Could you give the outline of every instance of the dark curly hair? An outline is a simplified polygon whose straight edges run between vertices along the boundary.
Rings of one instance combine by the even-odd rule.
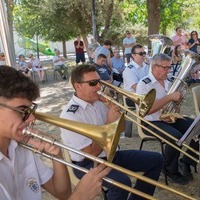
[[[7,99],[20,98],[25,98],[31,101],[32,101],[39,97],[40,95],[38,86],[29,78],[25,76],[19,71],[11,67],[4,65],[0,67],[0,97],[7,98]]]

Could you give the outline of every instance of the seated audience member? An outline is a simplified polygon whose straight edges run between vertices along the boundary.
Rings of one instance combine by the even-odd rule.
[[[68,70],[66,66],[65,65],[65,60],[66,60],[62,55],[61,57],[60,52],[57,48],[55,51],[56,54],[53,58],[54,69],[59,72],[59,73],[63,80],[66,80],[68,75]]]
[[[26,76],[30,78],[31,76],[31,68],[27,62],[25,60],[25,56],[21,54],[20,56],[19,54],[19,60],[17,64],[17,69],[21,72]]]
[[[131,92],[135,93],[137,84],[140,80],[148,74],[149,70],[149,66],[146,62],[145,64],[146,54],[142,45],[136,44],[138,45],[133,46],[133,47],[131,50],[131,55],[133,59],[125,69],[123,72],[123,79],[124,89],[130,92]],[[127,98],[126,101],[127,105],[130,106],[134,106],[135,104],[131,100]]]
[[[198,38],[198,34],[197,31],[192,31],[191,33],[191,37],[188,42],[189,48],[189,50],[194,51],[192,52],[198,53],[197,50],[197,48],[200,44],[200,38]]]
[[[104,125],[115,121],[120,117],[119,108],[115,105],[111,103],[107,105],[101,101],[98,92],[102,88],[99,82],[100,78],[96,71],[96,67],[93,65],[87,64],[89,65],[80,65],[73,70],[71,76],[71,82],[75,90],[75,93],[60,115],[60,118],[68,119],[85,123],[96,125]],[[113,162],[115,164],[130,170],[135,171],[143,172],[144,176],[148,177],[155,180],[158,180],[163,164],[163,158],[160,153],[136,150],[117,150],[114,157]],[[106,160],[106,154],[100,146],[96,142],[89,138],[65,129],[61,129],[61,136],[64,143],[65,144],[82,151]],[[108,188],[107,196],[109,200],[119,199],[124,200],[128,198],[130,200],[141,200],[142,198],[134,194],[129,195],[128,191],[119,188],[104,181],[102,185]],[[74,153],[70,152],[71,160],[76,164],[82,167],[89,169],[94,165],[93,161],[78,155]],[[132,184],[129,176],[115,170],[111,170],[107,176],[128,186],[132,186]],[[150,195],[153,195],[155,188],[153,185],[137,180],[134,188]],[[80,171],[74,170],[77,177],[80,178],[85,174]]]
[[[198,62],[192,69],[190,73],[190,78],[189,83],[195,83],[200,82],[200,65]]]
[[[171,50],[175,50],[174,49],[177,45],[181,45],[181,48],[182,50],[187,48],[187,39],[186,35],[182,29],[180,28],[182,27],[178,27],[175,29],[176,33],[172,38],[173,43],[173,47],[172,45]]]
[[[4,53],[0,53],[0,66],[3,65],[5,65],[5,57]]]
[[[43,68],[39,59],[33,56],[34,55],[30,53],[28,56],[30,60],[29,61],[30,66],[33,71],[33,72],[37,72],[39,79],[40,82],[43,83],[45,82],[44,77],[44,68]]]
[[[94,60],[94,62],[96,62],[99,54],[104,54],[106,57],[105,65],[111,69],[112,67],[111,62],[110,58],[111,60],[111,55],[110,50],[112,43],[110,40],[106,40],[105,42],[104,40],[103,46],[98,46],[92,56],[92,57]]]
[[[101,79],[102,80],[112,83],[112,78],[110,69],[105,65],[105,62],[107,57],[103,54],[99,54],[95,63],[94,64],[96,67],[97,72],[99,75]]]
[[[119,49],[115,49],[114,52],[114,57],[111,58],[111,61],[113,73],[113,79],[120,82],[124,82],[123,81],[122,73],[125,68],[125,66],[123,58],[121,58]]]
[[[1,157],[0,164],[1,175],[0,184],[0,200],[13,200],[17,199],[22,200],[42,200],[42,188],[44,189],[58,199],[75,200],[80,198],[84,199],[93,200],[101,191],[102,178],[111,170],[102,165],[91,169],[80,181],[72,194],[70,179],[67,168],[65,165],[54,160],[52,162],[52,168],[49,167],[42,162],[40,158],[31,151],[24,148],[17,142],[26,143],[34,147],[40,151],[51,154],[60,159],[63,159],[61,149],[57,146],[42,141],[36,140],[31,137],[22,135],[22,130],[27,127],[35,121],[34,113],[37,107],[38,106],[32,102],[39,97],[39,88],[34,82],[12,67],[2,66],[0,68],[0,142],[0,153]]]
[[[91,64],[94,63],[94,58],[93,60],[92,56],[96,49],[99,45],[95,40],[94,38],[91,38],[91,42],[88,46],[89,54],[88,52],[89,60],[89,61]]]
[[[138,83],[137,86],[136,93],[144,95],[148,93],[152,88],[156,89],[156,99],[152,107],[145,119],[149,121],[155,125],[168,133],[178,139],[180,139],[187,130],[194,120],[188,117],[181,118],[177,118],[174,122],[170,123],[170,117],[161,117],[162,109],[170,102],[179,102],[183,100],[182,95],[180,91],[176,91],[172,93],[168,94],[171,82],[168,81],[167,78],[171,68],[171,58],[165,54],[158,54],[153,57],[151,65],[151,72]],[[193,177],[190,166],[196,166],[196,162],[184,155],[179,161],[180,152],[172,147],[166,143],[165,150],[165,161],[166,169],[164,172],[168,176],[176,183],[183,185],[188,184],[191,179],[192,181]],[[159,135],[176,145],[174,140],[170,139],[162,133],[151,126],[143,122],[145,126]],[[194,149],[198,151],[198,142],[191,140],[190,146]],[[197,157],[195,154],[188,150],[187,149],[187,153],[190,153],[193,157]],[[150,135],[149,131],[143,130],[146,134]],[[180,166],[181,171],[178,170]]]
[[[172,53],[172,63],[175,65],[181,64],[182,59],[181,50],[181,45],[177,45],[174,49]]]

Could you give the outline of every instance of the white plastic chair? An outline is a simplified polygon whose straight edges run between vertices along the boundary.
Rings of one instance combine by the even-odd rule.
[[[72,185],[75,186],[79,183],[79,180],[74,173],[73,168],[68,166],[67,167],[69,173],[70,179]],[[70,163],[72,163],[69,152],[68,150],[64,149],[63,152],[64,160]],[[103,192],[97,196],[94,200],[101,200],[106,199],[105,194],[106,196],[106,190],[105,192],[101,191]]]
[[[192,88],[192,92],[194,101],[194,104],[196,115],[198,115],[200,111],[200,85],[197,86]]]
[[[74,173],[73,169],[71,167],[67,166],[69,173],[70,179],[72,184],[75,186],[78,184],[79,180]],[[72,163],[68,150],[64,149],[63,151],[63,155],[65,160],[66,161],[70,163]]]
[[[161,147],[161,152],[164,158],[165,154],[164,156],[164,145],[165,143],[159,139],[154,136],[151,136],[144,133],[140,125],[137,125],[138,133],[139,136],[142,140],[140,144],[139,150],[143,150],[142,149],[144,142],[151,141],[158,141],[160,143]],[[168,185],[167,176],[165,173],[165,181],[166,185]],[[141,120],[137,117],[137,123],[140,124],[141,124]],[[138,115],[138,111],[137,109],[137,113]]]

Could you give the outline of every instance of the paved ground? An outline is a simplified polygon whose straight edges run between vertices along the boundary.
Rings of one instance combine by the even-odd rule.
[[[58,116],[62,109],[63,105],[65,105],[71,97],[73,90],[70,88],[68,82],[64,81],[58,76],[58,80],[54,80],[53,76],[53,72],[50,68],[48,71],[48,82],[40,85],[41,91],[41,97],[37,101],[39,105],[38,111],[48,114]],[[141,139],[139,137],[137,133],[137,129],[135,123],[132,126],[132,138],[125,138],[120,140],[120,145],[122,149],[138,149],[140,144]],[[197,184],[198,184],[197,178],[197,174],[194,173],[194,179],[189,185],[183,186],[178,185],[169,180],[169,186],[177,190],[185,193],[189,195],[198,198]],[[196,85],[192,85],[188,90],[187,96],[185,101],[182,106],[182,113],[190,116],[194,118],[195,114],[193,100],[191,93],[191,87]],[[53,136],[60,140],[59,133],[59,128],[52,125],[46,124],[47,123],[37,121],[36,127]],[[161,189],[157,189],[155,195],[156,199],[167,200],[181,200],[186,198],[175,195],[165,190]],[[147,142],[144,146],[144,150],[156,151],[160,151],[160,145],[156,142]],[[43,192],[43,200],[54,200],[54,198],[46,192]],[[161,175],[159,182],[165,185],[163,175]],[[45,162],[49,165],[51,165],[51,161],[47,160],[43,158]],[[134,178],[133,181],[134,183]]]

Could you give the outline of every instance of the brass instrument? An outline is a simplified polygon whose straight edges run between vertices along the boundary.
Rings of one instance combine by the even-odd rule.
[[[152,123],[144,119],[144,118],[122,105],[111,97],[108,96],[102,93],[100,94],[109,101],[115,104],[128,113],[130,115],[125,115],[125,117],[139,126],[143,129],[144,129],[162,141],[171,146],[182,153],[196,162],[199,163],[199,159],[197,159],[193,157],[189,154],[181,149],[177,146],[169,141],[167,139],[163,138],[156,133],[145,126],[139,123],[131,117],[129,116],[131,115],[135,116],[135,117],[140,119],[142,123],[143,122],[144,122],[152,127],[156,130],[157,130],[162,133],[170,139],[172,139],[176,144],[178,141],[178,139],[168,133],[160,128],[156,126]],[[188,145],[184,143],[181,145],[183,146],[190,150],[198,156],[199,156],[199,152],[195,150]],[[112,90],[115,86],[114,87],[110,84],[106,82],[106,86],[112,88]],[[104,84],[104,82],[101,83]],[[127,92],[125,91],[124,91],[125,93]]]
[[[85,124],[69,120],[58,118],[54,116],[48,116],[45,114],[36,112],[34,115],[37,119],[55,125],[59,127],[66,128],[69,130],[80,133],[81,134],[90,138],[98,143],[107,154],[107,160],[111,162],[113,159],[120,137],[121,132],[123,132],[124,128],[124,115],[122,114],[120,118],[116,121],[110,124],[102,126],[98,126],[99,133],[98,138],[94,135],[94,131],[97,127],[96,125],[93,125]]]
[[[101,80],[101,84],[106,86],[125,96],[131,100],[138,105],[138,111],[140,116],[143,117],[148,113],[152,106],[155,100],[156,94],[156,90],[154,89],[150,90],[148,94],[144,95],[140,95],[129,92],[126,91],[105,81]]]
[[[27,128],[23,130],[23,134],[26,135],[37,138],[41,139],[41,140],[60,147],[68,150],[78,154],[98,163],[104,164],[104,165],[133,177],[141,180],[148,183],[167,190],[183,197],[187,199],[191,199],[193,200],[196,198],[191,197],[176,190],[172,188],[166,186],[158,182],[146,177],[131,171],[119,166],[99,158],[67,146],[63,144],[58,142],[53,138],[43,134],[37,133],[39,132],[34,133],[34,131]],[[78,122],[74,122],[70,120],[68,120],[62,119],[47,115],[39,113],[35,114],[36,119],[56,125],[58,125],[61,127],[77,132],[93,139],[97,142],[101,137],[102,139],[102,129],[99,134],[98,132],[98,127],[102,128],[104,128],[100,126],[88,125]],[[133,193],[138,195],[146,199],[150,199],[154,200],[155,198],[154,197],[149,195],[130,187],[106,177],[104,180],[116,186]],[[40,152],[31,147],[26,144],[20,144],[24,147],[30,150],[32,150],[36,153],[38,153],[48,158],[52,159],[80,170],[87,173],[87,169],[83,169],[78,167],[79,166],[70,165],[66,162],[55,157],[51,155],[49,155],[44,152]],[[87,132],[89,127],[89,130],[93,131],[93,134]],[[105,148],[103,149],[106,149],[107,144],[104,141]],[[76,127],[78,126],[79,128]]]
[[[178,102],[171,102],[164,107],[162,111],[162,114],[173,113],[175,113],[179,111],[180,107],[182,104],[186,94],[187,90],[188,87],[186,82],[188,77],[190,74],[191,70],[195,67],[196,63],[200,63],[200,56],[192,51],[186,50],[185,53],[186,56],[184,57],[182,62],[181,65],[179,73],[178,72],[177,76],[173,76],[174,80],[174,81],[168,92],[168,94],[178,91],[182,94],[183,100],[177,103]]]
[[[148,40],[150,40],[151,44],[151,54],[150,56],[152,57],[157,54],[160,53],[164,53],[165,49],[168,47],[172,46],[173,42],[170,38],[162,35],[156,34],[152,34],[154,35],[150,35],[148,36]]]

